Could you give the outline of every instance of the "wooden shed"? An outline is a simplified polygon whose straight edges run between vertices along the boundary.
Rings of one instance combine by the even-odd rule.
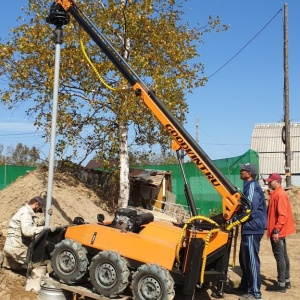
[[[165,201],[171,202],[172,190],[172,176],[171,172],[160,170],[136,169],[131,168],[129,173],[130,177],[130,194],[129,205],[134,206],[141,206],[149,209],[153,206],[157,208],[162,209]]]

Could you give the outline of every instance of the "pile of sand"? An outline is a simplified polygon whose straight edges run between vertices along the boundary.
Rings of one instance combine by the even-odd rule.
[[[75,217],[82,217],[86,222],[91,223],[97,222],[97,214],[103,214],[106,220],[112,220],[114,216],[107,207],[112,207],[109,203],[102,201],[92,187],[85,184],[76,179],[68,172],[55,171],[54,175],[52,193],[52,207],[53,213],[50,219],[50,225],[61,226],[71,224]],[[15,212],[32,198],[38,195],[45,197],[48,184],[48,172],[47,168],[40,168],[16,179],[17,180],[7,187],[0,191],[0,210],[1,212],[0,231],[6,237],[7,226],[10,219]],[[154,215],[155,220],[159,220],[169,222],[176,222],[175,218],[162,213],[151,211]],[[140,208],[135,209],[139,210],[144,211]]]
[[[292,206],[293,214],[296,226],[297,232],[299,232],[300,230],[300,192],[300,188],[298,187],[292,187],[292,188],[287,190],[287,192],[290,198]]]
[[[60,226],[72,223],[74,218],[78,216],[82,217],[87,222],[91,223],[97,221],[97,214],[100,213],[104,214],[106,219],[111,219],[112,217],[108,212],[103,209],[101,209],[99,205],[103,204],[94,190],[82,183],[67,173],[54,172],[52,195],[52,205],[53,213],[50,219],[50,224]],[[0,209],[1,213],[0,230],[6,235],[7,224],[11,217],[18,209],[29,201],[33,197],[37,195],[46,195],[48,183],[48,172],[46,168],[40,168],[31,172],[30,172],[24,176],[20,177],[13,183],[4,189],[0,191]]]

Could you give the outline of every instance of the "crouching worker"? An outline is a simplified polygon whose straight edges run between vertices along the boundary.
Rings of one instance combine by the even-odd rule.
[[[29,201],[29,203],[20,208],[13,216],[9,222],[5,244],[3,250],[4,254],[3,261],[3,267],[14,269],[26,268],[25,264],[28,248],[31,242],[33,237],[38,234],[44,229],[49,227],[43,226],[45,221],[36,218],[35,214],[39,212],[43,212],[44,207],[45,207],[43,198],[36,196]]]

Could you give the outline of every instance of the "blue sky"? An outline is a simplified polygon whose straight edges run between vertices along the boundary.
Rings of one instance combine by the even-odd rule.
[[[214,74],[209,80],[205,87],[197,88],[192,95],[186,95],[190,110],[185,127],[192,136],[196,138],[196,119],[199,118],[199,129],[198,140],[203,149],[212,159],[216,159],[241,155],[250,148],[252,131],[256,123],[275,123],[282,120],[283,116],[283,15],[284,2],[288,4],[289,72],[289,86],[290,118],[292,122],[300,122],[300,86],[299,82],[300,64],[300,1],[260,0],[243,1],[239,0],[190,0],[185,5],[185,18],[190,21],[192,25],[198,23],[205,24],[208,16],[219,16],[222,22],[231,26],[227,32],[205,34],[204,43],[197,48],[205,67],[205,72],[208,77]],[[28,120],[22,108],[18,108],[13,111],[7,111],[0,103],[0,143],[6,145],[13,145],[20,142],[29,146],[35,145],[42,149],[43,153],[47,157],[47,144],[38,137],[42,134],[36,134],[30,120]],[[22,14],[21,7],[27,4],[26,0],[9,1],[0,11],[1,28],[0,34],[2,41],[8,34],[10,28],[16,25],[15,19]],[[229,59],[233,59],[226,66],[219,70]]]
[[[215,72],[242,49],[253,37],[257,35],[236,57],[210,79],[205,88],[199,88],[193,95],[188,97],[190,108],[189,122],[186,127],[192,135],[195,130],[195,122],[197,115],[199,119],[199,143],[212,159],[240,155],[250,148],[251,138],[254,125],[258,123],[274,123],[282,120],[283,114],[283,19],[284,15],[283,11],[284,3],[287,3],[288,11],[289,65],[289,84],[290,118],[292,122],[300,121],[299,77],[300,67],[300,1],[253,0],[249,1],[233,0],[224,1],[220,0],[206,1],[194,1],[187,13],[191,16],[190,19],[194,21],[210,14],[220,16],[223,23],[230,25],[230,29],[222,33],[205,35],[205,44],[198,48],[205,66],[208,77]],[[282,10],[269,24],[265,29],[261,31],[280,9]]]

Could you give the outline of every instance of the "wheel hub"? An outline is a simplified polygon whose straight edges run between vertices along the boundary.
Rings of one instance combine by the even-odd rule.
[[[76,259],[73,254],[72,252],[68,251],[64,251],[58,256],[60,270],[65,273],[69,273],[75,269],[76,263]]]
[[[104,263],[97,268],[96,275],[98,276],[96,276],[98,280],[97,280],[100,285],[107,288],[107,287],[112,286],[115,282],[117,278],[117,274],[115,269],[112,265],[108,263]]]
[[[161,287],[159,283],[155,278],[151,277],[144,277],[139,283],[139,290],[144,299],[154,300],[159,299],[160,299],[161,293]]]

